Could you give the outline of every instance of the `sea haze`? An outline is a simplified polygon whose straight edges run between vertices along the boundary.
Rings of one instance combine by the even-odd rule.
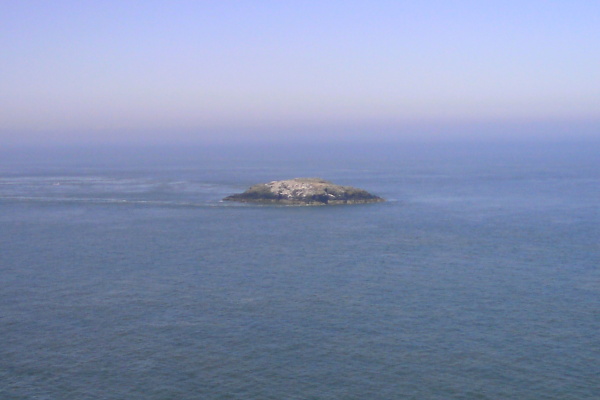
[[[384,145],[170,148],[24,148],[1,151],[0,166],[0,395],[2,399],[481,399],[591,399],[600,397],[600,161],[597,146],[573,143],[536,144],[484,143],[424,144]],[[309,207],[264,206],[219,201],[256,183],[303,176],[325,178],[336,183],[360,187],[389,200],[384,203],[353,206]]]

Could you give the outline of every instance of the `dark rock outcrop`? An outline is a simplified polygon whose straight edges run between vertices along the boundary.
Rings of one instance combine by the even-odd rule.
[[[223,199],[225,201],[232,201],[271,204],[300,205],[326,205],[349,204],[359,204],[381,202],[385,200],[364,190],[348,186],[340,186],[319,178],[296,178],[291,180],[273,181],[268,183],[253,185],[243,193],[231,195]]]

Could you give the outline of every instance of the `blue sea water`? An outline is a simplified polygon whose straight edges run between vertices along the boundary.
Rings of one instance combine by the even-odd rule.
[[[376,145],[153,148],[68,148],[3,150],[0,162],[0,399],[600,399],[600,148],[592,143],[414,144]],[[261,206],[219,201],[255,183],[301,176],[316,176],[363,188],[389,200],[382,204],[317,207]]]

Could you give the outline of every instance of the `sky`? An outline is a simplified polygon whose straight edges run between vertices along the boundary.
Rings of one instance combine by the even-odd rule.
[[[0,144],[39,143],[203,143],[302,140],[306,141],[351,140],[391,141],[404,138],[487,137],[557,137],[569,135],[600,136],[600,2],[583,0],[395,1],[280,0],[148,1],[118,0],[87,1],[0,1]]]

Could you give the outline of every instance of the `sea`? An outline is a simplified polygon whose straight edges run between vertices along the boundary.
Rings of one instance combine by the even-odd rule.
[[[600,143],[596,141],[431,141],[384,144],[352,143],[159,146],[93,146],[13,147],[0,149],[0,399],[140,399],[324,399],[577,399],[600,399]],[[275,206],[224,202],[220,199],[258,183],[297,177],[320,177],[338,184],[356,186],[387,199],[385,203],[338,206]]]

